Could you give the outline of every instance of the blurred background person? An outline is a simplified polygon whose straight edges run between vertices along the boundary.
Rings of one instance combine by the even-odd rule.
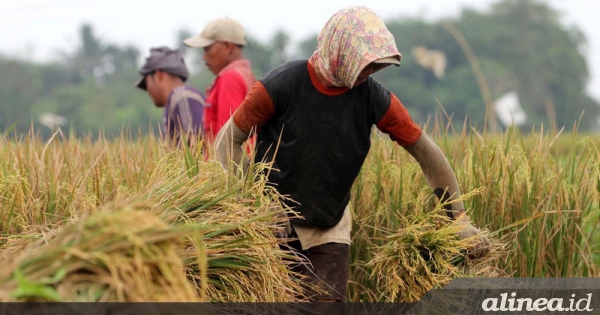
[[[209,21],[200,34],[186,39],[184,43],[187,47],[204,48],[203,59],[207,67],[216,77],[206,91],[207,97],[207,102],[204,113],[204,129],[206,138],[210,143],[225,123],[240,105],[256,80],[252,72],[250,61],[244,58],[243,49],[246,44],[246,37],[244,29],[240,23],[228,17],[223,17]]]
[[[196,89],[185,84],[189,73],[182,54],[179,50],[173,50],[164,46],[151,49],[145,63],[139,71],[141,77],[134,85],[147,92],[157,107],[164,107],[164,112],[161,129],[163,137],[178,146],[183,136],[189,145],[196,143],[203,134],[202,125],[204,107],[206,103],[204,95]]]

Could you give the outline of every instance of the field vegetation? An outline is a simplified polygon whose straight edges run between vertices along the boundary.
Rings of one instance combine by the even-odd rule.
[[[278,193],[267,186],[262,172],[268,165],[256,165],[253,173],[243,177],[225,173],[214,159],[205,160],[197,150],[170,148],[154,135],[134,137],[129,131],[114,139],[66,136],[59,131],[49,140],[42,140],[33,133],[17,138],[5,133],[0,140],[0,259],[5,267],[0,273],[0,299],[4,301],[51,300],[84,301],[303,301],[302,281],[287,271],[286,264],[297,263],[299,258],[281,250],[274,235],[283,212]],[[548,131],[540,128],[524,134],[515,129],[493,134],[465,128],[457,131],[436,123],[433,128],[426,128],[448,157],[458,177],[468,214],[492,239],[493,253],[479,262],[466,259],[464,253],[467,243],[455,239],[456,226],[444,217],[416,162],[401,148],[382,135],[374,133],[371,152],[353,188],[352,208],[354,219],[348,299],[352,301],[415,301],[430,289],[440,287],[456,277],[600,277],[599,219],[600,183],[600,136]]]

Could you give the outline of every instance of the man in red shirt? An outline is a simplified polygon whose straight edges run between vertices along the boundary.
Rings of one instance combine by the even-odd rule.
[[[210,20],[199,35],[183,40],[187,47],[204,48],[203,59],[208,69],[216,76],[212,84],[207,90],[207,102],[204,113],[204,123],[205,139],[211,142],[222,127],[243,101],[253,84],[256,80],[251,70],[250,61],[244,59],[242,50],[246,43],[244,30],[240,23],[227,17]]]

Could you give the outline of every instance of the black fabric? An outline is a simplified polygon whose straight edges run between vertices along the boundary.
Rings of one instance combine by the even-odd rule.
[[[269,72],[260,80],[274,102],[275,114],[259,131],[256,148],[257,158],[274,162],[274,169],[270,171],[269,180],[281,194],[287,195],[296,202],[284,201],[303,216],[305,220],[292,218],[292,222],[299,225],[326,228],[335,226],[341,218],[350,198],[350,191],[370,148],[370,138],[372,126],[382,118],[390,106],[390,93],[371,77],[358,87],[336,96],[321,94],[311,82],[306,59],[287,63]]]

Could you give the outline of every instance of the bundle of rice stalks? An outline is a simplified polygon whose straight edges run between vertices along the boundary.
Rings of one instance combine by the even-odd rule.
[[[193,300],[219,302],[273,302],[306,301],[299,280],[287,269],[287,264],[296,263],[298,259],[279,249],[280,240],[275,237],[286,217],[284,208],[276,191],[267,187],[263,172],[259,170],[247,178],[228,177],[218,163],[196,163],[188,169],[175,166],[180,162],[176,154],[168,154],[151,176],[144,194],[114,201],[104,205],[86,220],[68,225],[54,236],[52,231],[35,231],[31,234],[7,237],[1,249],[0,261],[7,261],[22,252],[20,258],[0,280],[0,300],[39,300],[88,301],[170,301]],[[49,292],[11,296],[21,285],[35,282],[36,288]],[[155,268],[157,280],[139,273],[139,262]],[[140,231],[145,214],[161,225],[148,231]],[[158,243],[144,243],[136,233],[151,233],[156,230],[164,237],[152,236]],[[150,283],[161,283],[167,281],[159,278],[163,274],[171,273],[172,282],[155,286]],[[150,255],[137,258],[127,251]],[[112,242],[120,244],[117,252],[113,252]],[[102,246],[111,249],[110,253],[103,252]],[[149,282],[143,283],[139,277],[145,277]],[[129,285],[135,286],[138,290],[127,289]],[[107,225],[103,220],[115,221]],[[45,266],[42,261],[53,262]],[[182,283],[176,290],[175,283]],[[153,247],[150,252],[145,246]]]
[[[266,165],[260,166],[247,178],[228,177],[217,162],[196,164],[197,174],[191,177],[189,172],[158,176],[169,179],[159,186],[151,187],[144,196],[136,197],[135,200],[144,200],[158,209],[165,209],[160,216],[169,224],[184,224],[195,231],[199,237],[186,237],[181,253],[188,278],[196,288],[201,301],[222,302],[286,302],[307,300],[302,293],[302,286],[287,267],[288,263],[297,263],[298,258],[280,250],[279,245],[282,240],[275,237],[275,233],[281,229],[281,223],[286,219],[285,212],[287,211],[280,201],[281,197],[275,190],[268,187],[262,171]]]
[[[505,276],[502,272],[494,267],[499,257],[505,249],[503,244],[484,231],[490,242],[490,253],[483,258],[472,260],[467,255],[468,250],[475,245],[476,240],[472,238],[460,240],[457,235],[461,228],[460,224],[449,219],[442,208],[429,213],[420,213],[410,217],[401,218],[403,228],[396,231],[390,231],[383,244],[374,248],[373,258],[365,265],[372,268],[371,277],[376,278],[380,301],[393,302],[416,302],[431,289],[443,287],[454,278],[463,277],[496,277]]]
[[[189,229],[165,224],[153,212],[146,210],[149,206],[135,204],[118,209],[97,212],[82,220],[65,225],[44,245],[34,244],[33,248],[24,251],[0,276],[0,301],[116,301],[120,302],[163,301],[196,301],[196,295],[192,286],[186,281],[182,260],[179,255],[180,241],[184,235],[192,233]]]
[[[238,211],[239,221],[233,224],[207,230],[204,238],[191,241],[183,254],[188,277],[195,285],[203,300],[225,302],[287,302],[303,300],[302,287],[285,265],[297,259],[278,248],[278,241],[274,239],[272,231],[268,227],[273,217],[268,216],[245,219],[245,211]]]
[[[286,219],[285,208],[281,203],[277,192],[265,186],[258,177],[256,181],[247,182],[230,179],[229,184],[215,189],[220,193],[207,200],[208,194],[202,194],[203,204],[191,202],[198,198],[186,198],[188,207],[183,209],[177,217],[171,217],[172,222],[183,222],[197,226],[203,235],[202,240],[190,240],[183,254],[188,277],[196,286],[204,300],[226,302],[285,302],[306,300],[302,293],[302,287],[286,266],[290,263],[297,263],[297,258],[279,249],[279,243],[283,241],[274,236],[281,228],[281,224]],[[188,191],[184,189],[179,191],[184,194]]]

